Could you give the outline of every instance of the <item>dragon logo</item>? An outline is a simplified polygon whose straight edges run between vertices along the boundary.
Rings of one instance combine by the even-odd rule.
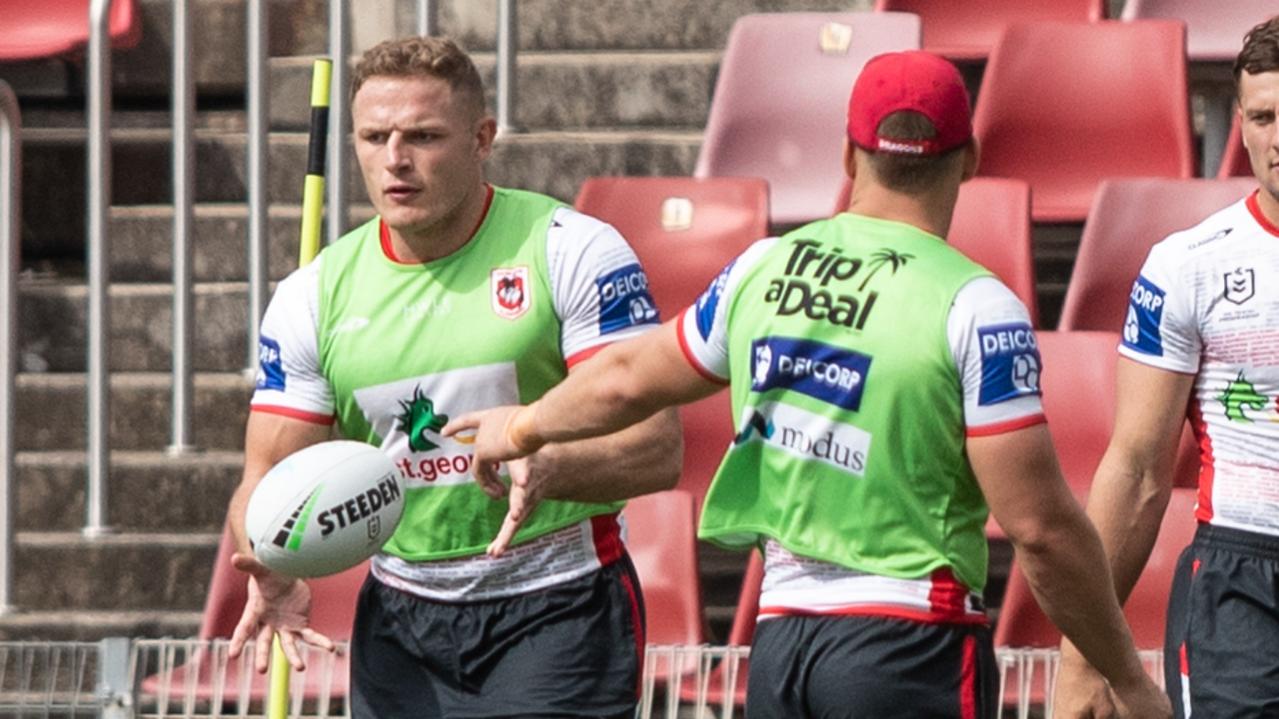
[[[420,387],[415,387],[412,399],[398,401],[403,412],[396,417],[400,426],[409,438],[410,449],[415,452],[424,452],[436,449],[440,446],[428,438],[428,432],[436,434],[446,425],[449,419],[447,415],[436,413],[433,401],[424,394]]]
[[[1254,422],[1243,410],[1247,408],[1256,411],[1264,410],[1268,402],[1268,398],[1258,393],[1254,385],[1246,379],[1241,369],[1237,376],[1216,399],[1224,405],[1227,419],[1238,422],[1249,423]]]

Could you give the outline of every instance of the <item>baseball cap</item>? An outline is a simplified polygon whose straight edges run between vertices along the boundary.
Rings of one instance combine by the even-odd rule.
[[[955,66],[939,56],[923,51],[904,51],[878,55],[867,62],[855,82],[849,100],[847,131],[852,142],[866,151],[916,155],[938,154],[962,145],[972,137],[971,111],[963,79]],[[877,129],[884,118],[897,111],[913,111],[927,117],[936,128],[936,137],[925,140],[881,137]]]

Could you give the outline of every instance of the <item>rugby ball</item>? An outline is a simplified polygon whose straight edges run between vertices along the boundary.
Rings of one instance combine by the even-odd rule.
[[[284,458],[262,478],[249,499],[244,525],[257,559],[273,571],[293,577],[317,577],[337,573],[354,566],[376,553],[395,531],[404,509],[404,489],[400,476],[390,457],[374,446],[357,441],[328,441],[304,448]]]

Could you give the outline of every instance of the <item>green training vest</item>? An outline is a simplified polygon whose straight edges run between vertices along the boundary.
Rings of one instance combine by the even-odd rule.
[[[415,562],[480,554],[496,536],[509,505],[489,499],[472,479],[470,444],[438,435],[449,417],[502,404],[529,403],[567,376],[560,345],[560,322],[555,313],[547,273],[546,236],[553,213],[563,203],[532,193],[495,187],[492,204],[479,230],[467,244],[447,257],[421,264],[403,265],[388,259],[381,249],[378,218],[368,222],[323,251],[320,272],[319,360],[322,371],[334,390],[338,428],[344,436],[384,447],[398,466],[407,486],[404,518],[383,551]],[[519,543],[598,515],[616,511],[622,505],[543,501],[516,536]]]
[[[846,213],[799,228],[780,239],[746,274],[726,302],[732,405],[740,430],[708,490],[699,535],[728,546],[746,546],[770,536],[795,553],[881,576],[916,579],[948,565],[969,588],[980,591],[986,580],[985,502],[966,458],[962,387],[947,341],[947,317],[955,295],[966,282],[989,273],[938,238],[908,225]]]

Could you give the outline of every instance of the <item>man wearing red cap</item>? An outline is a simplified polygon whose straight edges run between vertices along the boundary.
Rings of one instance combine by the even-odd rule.
[[[857,80],[850,101],[845,167],[855,181],[848,212],[754,244],[725,268],[694,305],[660,331],[616,345],[533,404],[468,415],[449,424],[444,433],[476,428],[477,481],[497,483],[490,462],[518,457],[546,444],[610,432],[672,404],[697,400],[730,384],[738,432],[705,499],[699,536],[730,547],[759,547],[765,555],[765,575],[752,654],[746,712],[752,717],[994,717],[1000,705],[991,635],[981,600],[987,565],[987,502],[1018,550],[1019,560],[1046,612],[1112,682],[1121,716],[1168,716],[1168,702],[1142,670],[1105,571],[1101,544],[1061,478],[1042,413],[1038,385],[1040,359],[1027,312],[1008,288],[944,242],[961,181],[972,176],[978,164],[966,92],[955,66],[932,54],[906,51],[872,58]],[[533,484],[515,483],[508,521],[491,550],[498,554],[541,490]]]

